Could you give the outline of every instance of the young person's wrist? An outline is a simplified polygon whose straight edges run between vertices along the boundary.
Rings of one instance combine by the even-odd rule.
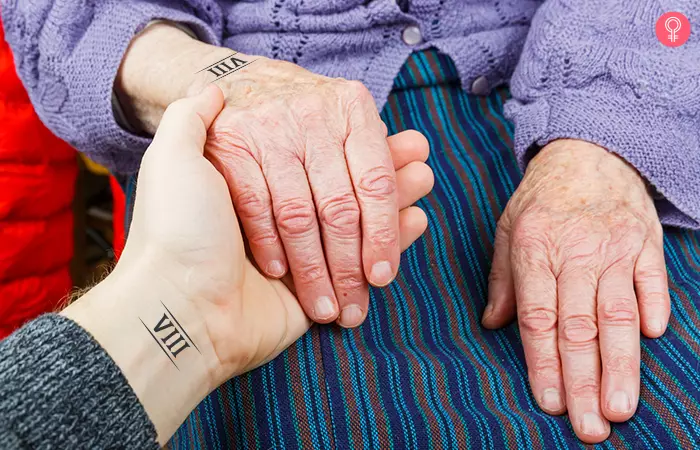
[[[135,261],[131,261],[128,268],[119,266],[105,279],[76,302],[65,309],[61,314],[73,320],[91,334],[119,367],[155,426],[160,443],[164,444],[199,402],[223,381],[222,371],[201,313],[187,297],[166,278]]]

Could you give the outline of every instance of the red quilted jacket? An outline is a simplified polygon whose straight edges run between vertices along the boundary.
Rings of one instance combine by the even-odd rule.
[[[69,291],[72,284],[69,272],[69,264],[73,255],[73,226],[72,203],[77,172],[76,152],[68,145],[56,137],[43,125],[34,111],[27,94],[16,74],[11,53],[4,39],[4,34],[0,27],[0,339],[25,322],[44,312],[52,310]]]

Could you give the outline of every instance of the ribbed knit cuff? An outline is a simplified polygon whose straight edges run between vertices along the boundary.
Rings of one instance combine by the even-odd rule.
[[[597,144],[622,157],[639,171],[661,196],[655,200],[661,222],[666,225],[695,229],[700,229],[700,152],[697,151],[699,132],[691,118],[658,108],[621,92],[619,87],[599,84],[595,87],[577,90],[571,89],[540,96],[530,103],[512,100],[507,103],[505,113],[515,124],[515,152],[522,170],[539,149],[553,140],[561,138],[579,139]]]
[[[119,448],[158,449],[156,432],[145,411],[119,368],[88,333],[69,319],[53,314],[42,316],[26,325],[0,343],[0,416],[3,422],[0,432],[0,443],[22,442],[22,448]]]
[[[132,173],[138,170],[143,153],[151,142],[149,138],[134,134],[119,126],[113,114],[112,91],[116,74],[124,54],[133,37],[153,20],[164,20],[181,23],[194,31],[199,39],[209,44],[220,45],[222,21],[220,13],[203,1],[191,2],[202,6],[197,9],[182,6],[183,2],[170,2],[167,7],[151,2],[121,0],[108,2],[97,7],[94,19],[81,38],[84,44],[76,47],[66,72],[73,78],[67,81],[71,101],[70,111],[63,111],[69,124],[77,125],[78,130],[58,134],[73,135],[78,134],[78,140],[72,144],[98,162],[119,173]]]

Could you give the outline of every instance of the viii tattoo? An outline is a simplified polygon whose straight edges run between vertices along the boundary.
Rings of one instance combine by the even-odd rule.
[[[233,73],[254,62],[256,60],[246,60],[235,56],[239,53],[237,51],[231,55],[221,60],[216,62],[197,72],[198,73],[206,71],[211,73],[216,76],[215,82]]]
[[[169,309],[161,302],[165,311],[159,321],[151,328],[145,324],[143,320],[139,319],[155,341],[177,369],[180,370],[175,361],[178,355],[189,348],[193,348],[199,353],[198,348],[182,326],[177,320]]]

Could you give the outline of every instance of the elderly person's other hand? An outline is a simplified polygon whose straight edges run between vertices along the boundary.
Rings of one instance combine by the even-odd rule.
[[[117,85],[143,129],[153,132],[162,114],[162,107],[175,98],[215,81],[225,93],[225,106],[212,128],[212,136],[206,150],[209,158],[225,177],[254,259],[259,267],[269,276],[279,278],[290,270],[296,286],[298,297],[307,315],[317,322],[326,323],[337,319],[341,326],[354,327],[363,322],[368,309],[368,282],[381,287],[391,282],[398,270],[400,253],[399,230],[399,210],[407,205],[400,203],[397,181],[387,140],[387,130],[380,118],[371,94],[361,83],[317,75],[291,63],[237,53],[193,40],[180,31],[163,23],[147,28],[133,43],[123,63]],[[162,54],[176,54],[180,76],[169,74],[156,80],[146,75],[150,64]],[[432,186],[432,175],[426,166],[416,166],[410,182],[425,195]],[[418,132],[403,137],[426,156],[429,144]]]
[[[593,144],[571,140],[558,140],[546,146],[530,163],[523,180],[505,209],[497,228],[494,259],[489,282],[489,301],[482,322],[488,328],[502,327],[517,314],[533,393],[541,408],[550,414],[560,414],[567,410],[576,433],[584,442],[595,443],[604,440],[610,432],[609,421],[617,422],[629,419],[634,413],[639,397],[640,375],[640,329],[648,337],[658,337],[664,333],[669,319],[670,307],[663,247],[662,229],[644,179],[619,157]]]

